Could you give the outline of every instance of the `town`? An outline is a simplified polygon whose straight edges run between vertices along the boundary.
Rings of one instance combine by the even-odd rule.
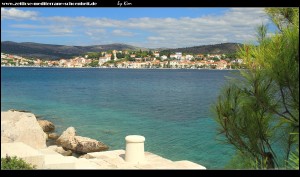
[[[154,69],[159,68],[182,69],[217,69],[221,70],[226,69],[241,69],[245,68],[244,64],[242,59],[237,59],[234,55],[218,54],[185,54],[181,52],[170,53],[163,51],[164,52],[154,51],[129,51],[125,50],[123,51],[111,50],[104,52],[89,52],[81,56],[75,56],[70,59],[48,60],[43,60],[45,59],[23,57],[11,54],[1,53],[1,66],[16,67],[51,67],[74,68],[88,68],[92,67],[103,68],[133,68],[137,69],[144,68]]]

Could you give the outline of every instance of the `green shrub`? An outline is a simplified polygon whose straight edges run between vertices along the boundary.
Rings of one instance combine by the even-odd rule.
[[[11,157],[7,156],[5,158],[1,158],[1,170],[31,170],[36,168],[32,165],[26,162],[22,159],[15,156]]]

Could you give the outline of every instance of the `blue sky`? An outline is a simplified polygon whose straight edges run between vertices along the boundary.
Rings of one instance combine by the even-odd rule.
[[[105,44],[118,43],[122,43],[141,47],[154,48],[164,47],[169,48],[185,47],[230,42],[238,42],[242,43],[255,41],[255,27],[263,23],[268,24],[274,32],[274,27],[265,13],[262,8],[1,8],[1,41],[28,42],[33,42],[64,45],[80,45],[78,46]]]

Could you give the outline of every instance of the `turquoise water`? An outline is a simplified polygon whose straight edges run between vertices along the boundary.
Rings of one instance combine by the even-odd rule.
[[[131,69],[100,69],[96,68],[84,69],[40,68],[13,68],[1,67],[1,110],[16,109],[28,110],[55,123],[57,131],[61,132],[70,126],[75,127],[78,135],[90,137],[102,141],[112,149],[125,149],[125,136],[132,134],[138,134],[146,137],[145,150],[172,160],[189,160],[203,165],[210,169],[222,169],[233,155],[233,147],[219,143],[216,128],[216,124],[212,118],[212,114],[210,110],[211,104],[215,101],[221,87],[226,81],[225,76],[231,76],[234,71],[208,70],[151,70],[143,69],[139,70]]]

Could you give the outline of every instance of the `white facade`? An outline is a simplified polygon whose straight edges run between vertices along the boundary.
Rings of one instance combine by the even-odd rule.
[[[190,60],[194,59],[193,55],[187,55],[185,56],[186,60]]]
[[[111,60],[111,57],[105,56],[107,57],[100,57],[99,59],[99,63],[98,61],[99,66],[101,66],[106,62]]]
[[[176,52],[175,54],[177,57],[177,59],[181,59],[182,55],[182,52]]]
[[[166,60],[168,58],[166,57],[168,56],[165,55],[161,56],[162,61],[163,60]]]

